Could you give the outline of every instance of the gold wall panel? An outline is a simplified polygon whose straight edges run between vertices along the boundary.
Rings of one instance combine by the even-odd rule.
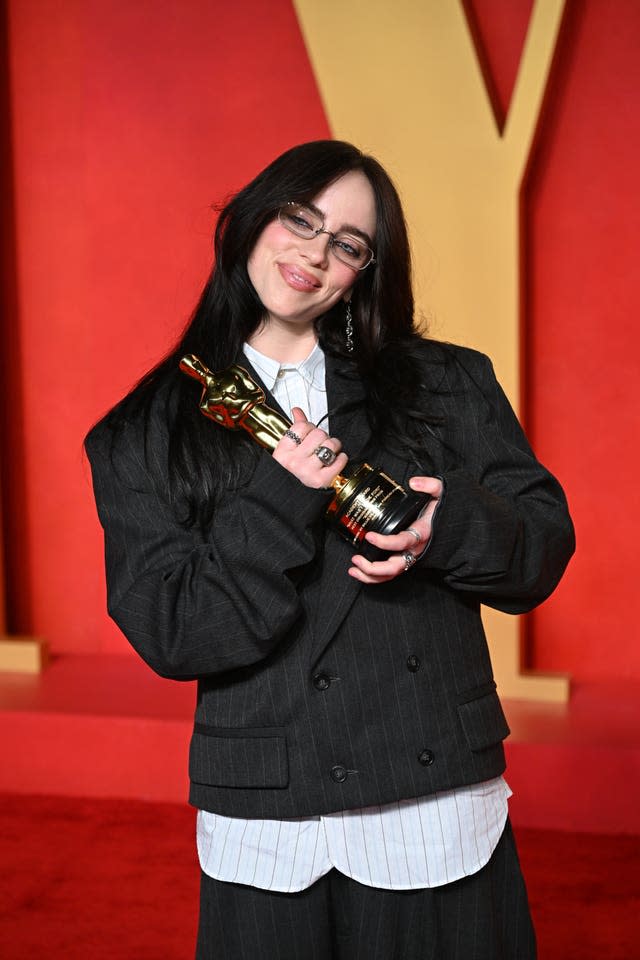
[[[403,198],[412,240],[417,307],[433,336],[480,349],[492,357],[499,378],[517,410],[519,403],[519,304],[520,190],[536,129],[563,11],[564,0],[536,0],[533,9],[504,131],[499,133],[461,3],[456,0],[332,0],[293,0],[333,135],[353,142],[377,157],[392,175]],[[485,620],[490,638],[495,672],[503,695],[556,699],[567,697],[567,678],[523,677],[519,671],[519,627],[517,619],[486,610]]]

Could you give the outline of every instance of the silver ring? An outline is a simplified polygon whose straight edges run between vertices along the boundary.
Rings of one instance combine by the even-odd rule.
[[[416,541],[420,542],[422,538],[418,532],[412,527],[410,526],[404,531],[415,537]]]
[[[330,466],[336,460],[337,454],[330,448],[326,446],[319,446],[314,451],[314,453],[325,466]]]
[[[416,562],[416,558],[414,554],[409,551],[405,551],[401,554],[404,561],[404,572],[407,572]]]
[[[302,441],[300,437],[293,430],[287,429],[283,435],[283,436],[288,438],[292,440],[296,445],[300,445]]]

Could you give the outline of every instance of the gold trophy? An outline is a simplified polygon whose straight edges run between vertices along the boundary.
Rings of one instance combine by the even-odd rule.
[[[326,517],[331,527],[369,559],[378,559],[386,554],[363,539],[368,531],[389,535],[405,530],[418,516],[430,499],[430,495],[406,490],[381,470],[363,462],[353,465],[349,462],[344,475],[337,475],[331,484],[335,494],[326,511]],[[180,369],[203,385],[199,407],[203,414],[227,429],[244,429],[262,446],[271,452],[292,424],[265,403],[265,393],[242,366],[234,364],[218,373],[212,373],[195,355],[187,355],[180,362]]]

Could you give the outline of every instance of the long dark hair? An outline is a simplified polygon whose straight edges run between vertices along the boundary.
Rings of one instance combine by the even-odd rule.
[[[345,141],[320,140],[296,146],[278,157],[228,202],[219,215],[215,233],[215,262],[197,305],[177,344],[107,416],[107,423],[115,429],[142,414],[147,421],[152,403],[161,393],[165,399],[169,433],[167,495],[187,505],[185,523],[209,521],[218,490],[241,483],[255,445],[242,433],[214,429],[198,411],[193,382],[178,372],[179,361],[187,352],[197,354],[211,370],[220,370],[238,359],[242,347],[259,325],[265,311],[248,277],[247,260],[261,232],[285,202],[310,200],[326,186],[350,171],[362,171],[374,191],[376,210],[375,263],[360,273],[353,291],[352,304],[355,348],[352,354],[347,353],[344,336],[344,305],[341,300],[315,323],[324,352],[340,358],[365,385],[368,415],[376,435],[411,453],[419,444],[420,431],[411,428],[429,417],[414,404],[419,380],[419,337],[415,332],[409,244],[400,198],[390,178],[378,162]]]

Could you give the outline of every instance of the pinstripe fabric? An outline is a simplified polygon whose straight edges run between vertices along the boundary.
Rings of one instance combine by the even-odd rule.
[[[476,872],[488,861],[501,836],[507,816],[507,799],[509,791],[501,777],[487,783],[463,787],[424,798],[303,820],[245,820],[221,817],[206,811],[199,811],[197,834],[200,865],[204,872],[216,879],[285,892],[304,890],[334,867],[350,878],[383,889],[408,889],[437,886]],[[286,414],[290,416],[293,405],[302,408],[312,422],[319,422],[327,416],[324,356],[318,344],[303,363],[284,366],[245,344],[244,352]]]
[[[501,777],[492,781],[415,800],[407,800],[385,806],[346,811],[321,817],[289,820],[245,820],[223,817],[203,811],[198,813],[197,838],[199,859],[202,870],[214,879],[289,893],[306,889],[333,868],[363,884],[383,889],[405,890],[440,886],[476,872],[487,863],[501,836],[507,816],[507,797],[511,793]]]
[[[198,808],[236,819],[274,819],[310,817],[422,797],[495,778],[505,770],[502,741],[509,731],[495,689],[480,614],[481,601],[512,613],[528,610],[549,595],[573,550],[572,528],[561,488],[534,457],[486,359],[476,352],[424,341],[424,401],[443,423],[427,431],[423,461],[414,466],[372,438],[363,402],[364,390],[350,363],[327,357],[326,384],[331,431],[355,459],[365,456],[402,482],[411,472],[442,475],[445,487],[429,549],[410,574],[383,585],[367,588],[346,575],[352,551],[322,523],[329,495],[306,488],[262,450],[238,451],[247,460],[244,483],[221,497],[209,530],[184,528],[167,492],[167,393],[157,392],[145,433],[141,421],[131,421],[114,437],[107,423],[98,424],[87,440],[100,519],[104,527],[109,611],[139,653],[159,674],[176,679],[198,678],[198,699],[190,754],[191,802]]]
[[[163,677],[198,680],[198,696],[189,759],[190,801],[200,809],[233,820],[255,821],[320,818],[336,827],[334,859],[349,861],[367,808],[396,805],[388,833],[405,828],[404,814],[421,816],[423,800],[464,787],[499,778],[505,768],[502,742],[509,732],[495,687],[480,617],[481,601],[511,613],[529,610],[553,591],[573,549],[573,530],[561,488],[533,455],[486,358],[473,351],[424,342],[422,400],[443,422],[426,430],[422,462],[413,465],[372,437],[364,404],[364,389],[349,362],[327,357],[326,382],[330,430],[356,460],[365,457],[402,482],[412,473],[442,476],[444,487],[429,548],[410,574],[383,585],[363,587],[347,575],[352,550],[322,523],[329,494],[306,488],[262,450],[239,443],[244,482],[220,496],[210,529],[186,528],[180,521],[181,505],[170,501],[167,483],[168,418],[172,416],[170,385],[157,391],[147,423],[133,419],[115,435],[105,420],[86,438],[99,514],[104,527],[109,611],[141,656]],[[430,957],[439,960],[528,960],[535,955],[526,898],[511,835],[507,827],[487,864],[457,881],[452,859],[445,858],[445,883],[415,890],[383,890],[331,870],[306,890],[291,895],[204,877],[198,957],[279,958]],[[297,859],[293,856],[255,865],[271,883]],[[343,868],[383,885],[383,872],[348,863]],[[399,884],[407,833],[398,857],[386,869]],[[455,804],[449,806],[451,826],[437,835],[456,838]],[[356,832],[341,848],[340,830]],[[215,848],[225,862],[225,841]],[[373,848],[363,844],[364,862]]]
[[[381,890],[357,883],[334,870],[305,891],[295,894],[276,893],[231,883],[223,883],[202,875],[197,960],[334,960],[536,960],[536,945],[524,886],[509,822],[488,865],[473,875],[437,888],[402,892]]]

